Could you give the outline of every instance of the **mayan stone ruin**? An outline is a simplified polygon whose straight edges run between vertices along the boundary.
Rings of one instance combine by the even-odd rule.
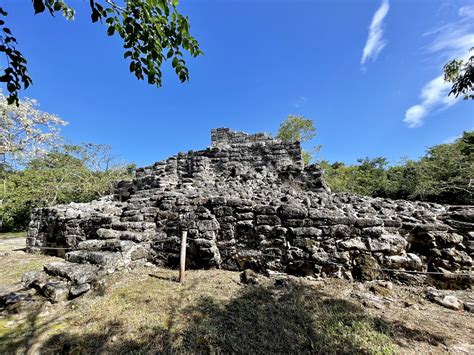
[[[134,180],[118,182],[113,195],[88,203],[75,203],[34,210],[27,237],[27,252],[62,256],[66,260],[48,264],[43,271],[26,273],[22,281],[53,301],[73,298],[88,291],[105,275],[121,269],[150,264],[175,268],[179,262],[181,230],[188,230],[187,268],[221,268],[231,270],[251,269],[260,273],[280,272],[299,276],[334,277],[363,280],[382,276],[382,270],[405,270],[407,279],[418,275],[412,271],[422,271],[465,274],[471,271],[474,248],[474,210],[472,206],[448,206],[430,203],[365,197],[344,193],[332,193],[323,181],[321,169],[316,165],[303,166],[300,144],[282,142],[262,133],[251,135],[220,128],[211,131],[211,146],[204,150],[181,153],[147,167],[138,169]]]

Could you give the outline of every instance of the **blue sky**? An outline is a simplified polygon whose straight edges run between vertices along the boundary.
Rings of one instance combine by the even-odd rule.
[[[40,100],[41,109],[58,115],[71,123],[62,132],[70,142],[108,143],[122,160],[147,165],[181,151],[201,149],[210,144],[210,128],[226,127],[249,132],[265,131],[275,133],[281,121],[289,114],[300,114],[313,119],[318,132],[314,143],[323,145],[319,158],[354,163],[358,157],[386,156],[393,163],[403,157],[416,158],[424,154],[426,147],[445,142],[474,127],[474,102],[446,98],[447,87],[440,78],[443,64],[453,57],[465,55],[474,44],[474,1],[400,0],[327,0],[323,1],[273,0],[181,0],[180,11],[190,17],[191,32],[199,40],[204,56],[188,61],[191,80],[185,84],[180,84],[169,65],[165,64],[163,87],[159,89],[137,80],[128,71],[128,63],[123,59],[120,39],[107,37],[105,26],[90,23],[87,0],[68,0],[76,10],[76,19],[70,23],[58,15],[54,18],[47,14],[34,15],[30,0],[5,0],[3,6],[9,12],[8,23],[29,63],[29,70],[35,84],[22,95]]]

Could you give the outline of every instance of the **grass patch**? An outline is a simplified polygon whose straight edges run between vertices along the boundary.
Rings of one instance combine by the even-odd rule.
[[[158,268],[137,268],[130,272],[122,271],[109,276],[100,298],[95,290],[69,303],[48,306],[42,310],[34,309],[20,315],[10,315],[2,322],[0,318],[0,353],[15,351],[25,352],[29,349],[42,353],[249,353],[364,353],[391,354],[406,349],[407,344],[428,344],[435,347],[445,340],[428,331],[406,326],[398,321],[394,322],[369,313],[357,303],[342,297],[334,290],[350,286],[346,281],[336,280],[321,284],[308,282],[300,279],[293,279],[275,284],[272,279],[265,279],[260,285],[246,286],[239,283],[239,273],[220,270],[188,271],[185,286],[176,282],[177,271]]]
[[[347,301],[329,298],[311,286],[291,283],[284,287],[276,287],[271,284],[245,287],[239,284],[237,273],[215,270],[190,272],[185,287],[171,280],[175,272],[161,270],[155,277],[140,277],[107,291],[106,295],[84,309],[76,310],[76,316],[67,330],[52,337],[42,346],[42,352],[88,353],[107,352],[180,352],[269,353],[308,352],[331,352],[376,353],[387,354],[395,352],[396,346],[392,339],[395,329],[387,323],[366,314],[363,309]]]
[[[17,238],[26,238],[26,231],[21,231],[23,232],[12,232],[0,233],[0,240],[12,239]]]
[[[22,276],[25,272],[37,270],[42,270],[45,264],[54,261],[63,260],[58,258],[42,255],[36,255],[21,252],[17,253],[13,253],[10,255],[0,257],[0,286],[8,285],[17,283],[21,281]]]
[[[12,315],[8,317],[0,317],[0,354],[21,353],[26,353],[27,350],[32,350],[39,341],[41,339],[49,338],[63,331],[68,327],[68,323],[56,320],[56,315],[52,316],[47,313],[42,313],[42,306],[34,305],[25,316],[19,315]]]

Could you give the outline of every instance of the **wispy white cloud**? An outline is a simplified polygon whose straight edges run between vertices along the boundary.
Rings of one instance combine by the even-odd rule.
[[[307,98],[304,96],[299,96],[295,102],[294,105],[295,108],[299,108],[304,105],[307,101]]]
[[[435,36],[434,41],[426,48],[430,57],[440,61],[440,68],[449,60],[455,58],[467,59],[469,49],[474,46],[474,27],[471,19],[474,18],[474,6],[464,6],[459,9],[458,13],[461,18],[456,22],[446,24],[439,28],[424,34],[427,36]],[[432,112],[441,110],[453,105],[461,99],[453,96],[448,96],[451,86],[450,84],[445,82],[441,69],[440,74],[425,84],[421,91],[419,103],[410,107],[406,111],[404,121],[409,128],[413,128],[422,126],[426,117]]]
[[[474,18],[474,5],[467,5],[462,7],[461,7],[458,12],[460,16],[468,18]]]
[[[409,128],[413,128],[421,126],[425,117],[434,107],[448,107],[456,103],[457,99],[452,96],[447,95],[451,86],[444,81],[443,74],[429,81],[423,88],[420,96],[421,102],[418,104],[410,107],[406,112],[404,121],[408,126]]]
[[[365,46],[363,50],[361,61],[361,65],[364,65],[368,60],[375,61],[382,50],[386,46],[387,42],[383,37],[383,21],[387,14],[389,10],[389,4],[388,0],[383,0],[380,6],[375,13],[369,28],[369,34]]]

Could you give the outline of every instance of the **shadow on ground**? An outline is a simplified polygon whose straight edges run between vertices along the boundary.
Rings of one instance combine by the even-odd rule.
[[[382,319],[370,316],[359,306],[345,300],[332,298],[309,286],[291,282],[283,286],[247,286],[235,297],[227,301],[219,301],[210,297],[198,297],[195,302],[178,302],[167,315],[166,327],[147,326],[145,320],[137,331],[139,335],[131,339],[126,330],[127,319],[118,318],[103,325],[101,332],[91,333],[85,331],[78,333],[65,329],[45,341],[41,347],[42,352],[78,353],[115,352],[209,352],[255,353],[324,352],[366,353],[371,352],[390,353],[396,351],[396,344],[404,344],[412,342],[426,342],[434,345],[445,342],[445,339],[435,335],[407,328],[401,324],[388,322]],[[147,305],[134,304],[134,308]]]

